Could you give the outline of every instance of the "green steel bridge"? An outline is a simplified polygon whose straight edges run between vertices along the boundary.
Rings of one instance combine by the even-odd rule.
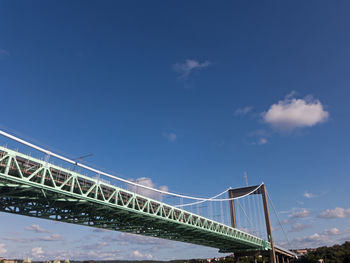
[[[294,257],[293,253],[280,248],[274,248],[272,241],[272,236],[265,240],[238,229],[159,201],[121,188],[98,179],[83,175],[77,172],[54,165],[45,160],[41,160],[4,147],[0,147],[0,211],[10,213],[100,228],[184,242],[216,248],[221,252],[230,253],[253,253],[258,252],[269,253],[273,250],[290,257]]]

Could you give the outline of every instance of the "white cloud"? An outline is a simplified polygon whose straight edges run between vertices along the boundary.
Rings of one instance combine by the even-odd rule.
[[[40,233],[45,233],[50,232],[42,228],[39,225],[35,224],[34,224],[25,228],[26,230],[35,232]]]
[[[158,200],[162,200],[161,199],[163,195],[161,193],[151,190],[141,187],[132,185],[128,185],[128,190],[139,194],[144,196]],[[168,187],[166,186],[160,186],[158,189],[155,184],[153,183],[151,178],[143,177],[142,177],[135,180],[131,180],[134,182],[151,188],[157,189],[164,191],[168,191]]]
[[[1,243],[0,244],[0,254],[3,254],[7,253],[7,249],[5,248],[5,244]]]
[[[170,141],[171,142],[175,142],[177,138],[177,135],[175,133],[169,132],[171,133],[162,133],[163,137]]]
[[[310,127],[322,122],[326,121],[329,117],[329,113],[325,111],[323,105],[319,100],[315,99],[311,96],[306,97],[303,99],[298,99],[291,97],[295,94],[290,94],[284,99],[275,104],[271,105],[268,111],[262,114],[264,122],[269,123],[272,127],[282,131],[291,131],[297,128]]]
[[[304,194],[305,199],[306,198],[310,198],[308,199],[313,198],[315,197],[315,195],[306,191]]]
[[[180,78],[185,78],[189,76],[193,71],[202,69],[207,67],[211,64],[210,63],[209,61],[200,62],[196,60],[191,59],[187,59],[182,63],[176,63],[173,67],[174,71],[175,71],[181,74]]]
[[[135,250],[132,252],[132,256],[136,258],[139,258],[152,259],[153,256],[152,255],[147,253],[143,254],[137,250]]]
[[[36,248],[32,248],[32,257],[35,258],[42,258],[44,253],[43,249],[41,248],[43,247],[34,247]]]
[[[258,142],[259,145],[263,145],[267,143],[269,141],[265,138],[260,138]]]
[[[132,252],[133,256],[138,257],[142,257],[142,254],[137,250],[136,250]]]
[[[291,215],[289,215],[289,217],[294,218],[304,218],[310,216],[311,212],[310,210],[303,208],[305,209],[301,209],[299,210],[293,211]]]
[[[334,237],[338,236],[342,233],[336,228],[332,228],[330,229],[324,230],[323,232],[319,233],[315,233],[311,235],[308,236],[295,238],[291,243],[296,247],[302,248],[311,247],[316,247],[320,246],[331,245],[335,243],[338,238],[334,239]]]
[[[316,233],[314,234],[309,236],[296,238],[292,242],[293,245],[297,247],[315,247],[323,245],[325,245],[331,242],[330,238],[327,236]]]
[[[350,216],[350,207],[349,209],[339,208],[341,207],[337,207],[334,209],[328,209],[320,213],[318,217],[325,219],[339,218],[343,218],[348,217]]]
[[[254,106],[245,106],[247,107],[239,108],[234,112],[235,117],[236,116],[245,115],[251,111],[252,111],[253,107]]]

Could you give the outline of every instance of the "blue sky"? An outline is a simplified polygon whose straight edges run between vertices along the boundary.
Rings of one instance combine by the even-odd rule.
[[[179,1],[166,2],[162,1],[99,2],[95,1],[0,1],[0,50],[1,128],[71,157],[94,153],[86,160],[99,167],[121,174],[125,178],[150,178],[155,186],[166,185],[170,191],[210,197],[230,186],[237,187],[244,185],[243,172],[247,171],[250,184],[265,182],[293,243],[301,247],[338,243],[350,238],[349,174],[350,90],[350,50],[349,17],[350,5],[349,1],[290,1],[286,2],[248,1],[197,2]],[[215,250],[171,242],[151,241],[109,232],[95,232],[91,229],[1,213],[0,240],[0,254],[9,257],[23,257],[27,255],[35,259],[52,258],[64,254],[71,258],[82,258],[82,252],[90,251],[89,258],[168,259],[218,255]],[[0,144],[8,142],[3,137]]]

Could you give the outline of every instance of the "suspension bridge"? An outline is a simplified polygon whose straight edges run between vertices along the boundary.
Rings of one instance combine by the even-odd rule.
[[[35,157],[0,145],[0,211],[10,213],[118,231],[184,242],[216,248],[222,253],[233,253],[236,259],[242,256],[262,256],[270,262],[288,262],[296,257],[293,252],[275,245],[272,234],[272,230],[269,212],[269,197],[264,184],[233,189],[229,189],[211,198],[196,197],[174,193],[148,186],[139,181],[127,180],[83,164],[49,151],[5,132],[0,130],[1,135],[43,154],[44,158]],[[244,209],[244,200],[250,198]],[[227,199],[219,196],[228,193]],[[53,164],[53,158],[60,164]],[[184,200],[193,200],[189,203],[184,203]],[[110,183],[111,178],[118,183]],[[74,169],[67,167],[72,164]]]

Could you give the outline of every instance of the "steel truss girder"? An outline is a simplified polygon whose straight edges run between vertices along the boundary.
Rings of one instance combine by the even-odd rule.
[[[0,211],[83,225],[169,239],[217,248],[221,251],[230,252],[243,249],[260,250],[266,250],[271,249],[270,243],[264,240],[239,230],[220,223],[135,193],[120,188],[40,160],[0,146]]]

